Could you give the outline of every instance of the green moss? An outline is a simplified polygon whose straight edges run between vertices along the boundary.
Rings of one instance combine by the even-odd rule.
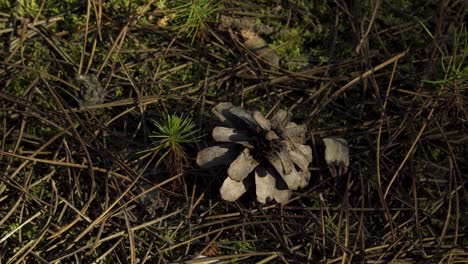
[[[18,15],[22,17],[36,17],[38,13],[40,8],[40,4],[37,1],[33,0],[18,0]]]
[[[254,244],[251,242],[242,241],[238,241],[235,243],[235,247],[237,248],[236,252],[237,254],[244,253],[251,250],[254,250],[255,248]]]
[[[298,70],[303,65],[297,66],[293,63],[299,61],[304,61],[307,55],[303,49],[306,35],[310,35],[302,29],[297,27],[291,29],[286,33],[279,34],[273,41],[271,45],[286,66],[287,65],[289,70]]]

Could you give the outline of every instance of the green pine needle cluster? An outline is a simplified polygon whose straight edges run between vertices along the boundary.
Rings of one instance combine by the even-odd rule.
[[[219,1],[215,0],[193,0],[186,3],[179,5],[175,8],[176,12],[175,15],[176,19],[180,25],[183,33],[184,32],[190,37],[193,44],[195,37],[203,33],[208,29],[208,23],[213,20],[213,16],[216,14],[220,7]]]
[[[157,130],[153,132],[153,133],[150,137],[156,139],[153,143],[154,147],[145,151],[165,150],[158,162],[158,164],[169,154],[172,152],[174,156],[185,158],[186,156],[183,145],[186,144],[193,143],[199,140],[200,136],[196,136],[200,129],[197,129],[191,118],[187,117],[178,116],[174,114],[168,114],[162,122],[160,122],[153,120],[153,123]]]

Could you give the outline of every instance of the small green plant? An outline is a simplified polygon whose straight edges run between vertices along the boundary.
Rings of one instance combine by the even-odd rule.
[[[143,152],[152,151],[164,151],[157,163],[157,167],[167,157],[167,162],[166,164],[168,168],[178,174],[182,172],[184,163],[187,163],[187,155],[184,149],[184,144],[192,143],[196,142],[201,137],[196,135],[200,129],[196,129],[192,119],[188,117],[180,117],[176,115],[168,114],[162,122],[152,121],[157,130],[152,133],[154,134],[149,137],[156,139],[152,144],[155,146]]]
[[[249,251],[255,250],[255,247],[253,243],[251,242],[241,241],[237,241],[236,243],[235,241],[235,246],[236,250],[235,253],[239,254],[248,252]]]
[[[181,27],[181,31],[187,34],[191,38],[193,43],[196,37],[205,33],[208,28],[208,24],[219,9],[220,7],[219,1],[215,0],[193,0],[191,1],[177,1],[175,9],[175,23]]]
[[[468,35],[467,28],[463,25],[459,28],[452,27],[452,28],[448,30],[453,32],[454,38],[452,45],[448,45],[443,48],[436,43],[435,44],[439,51],[441,58],[441,66],[443,73],[443,78],[432,80],[422,80],[423,82],[435,85],[440,85],[442,94],[444,96],[446,105],[451,106],[445,109],[450,109],[454,110],[457,116],[462,116],[465,122],[468,118],[468,114],[465,108],[465,96],[468,85],[468,67],[466,64],[466,60],[468,56]],[[429,36],[435,41],[435,38],[430,31],[419,18],[419,22]]]
[[[442,80],[424,80],[424,82],[435,84],[444,84],[450,81],[459,80],[465,80],[468,76],[468,66],[466,66],[465,61],[468,55],[468,36],[466,27],[462,25],[462,26],[459,30],[455,29],[454,35],[453,48],[452,54],[447,54],[436,42],[436,47],[437,47],[442,57],[441,62],[441,66],[445,74],[444,79]],[[429,36],[434,40],[436,39],[431,32],[420,19],[417,19],[420,24]]]

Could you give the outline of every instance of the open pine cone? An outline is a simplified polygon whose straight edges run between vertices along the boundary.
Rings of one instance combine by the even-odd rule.
[[[214,140],[222,144],[206,148],[198,153],[197,160],[198,165],[202,167],[210,167],[230,164],[227,172],[228,176],[225,180],[220,190],[221,196],[226,201],[236,201],[253,184],[255,188],[258,202],[265,203],[274,200],[280,203],[286,202],[291,197],[291,190],[307,187],[311,175],[308,167],[312,160],[312,153],[311,146],[305,145],[306,125],[298,125],[290,121],[290,114],[283,110],[278,110],[269,121],[258,111],[251,113],[229,103],[219,103],[211,111],[222,121],[222,126],[214,127],[212,135]],[[250,176],[254,174],[254,180]]]

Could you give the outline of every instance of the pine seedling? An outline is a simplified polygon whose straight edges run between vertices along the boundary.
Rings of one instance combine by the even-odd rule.
[[[166,165],[168,169],[178,174],[182,173],[184,164],[187,164],[187,155],[184,148],[184,145],[196,142],[201,137],[196,135],[200,129],[196,129],[192,119],[188,117],[180,117],[176,115],[168,114],[162,122],[152,121],[156,129],[150,137],[155,139],[153,143],[152,142],[153,147],[145,151],[162,151],[162,154],[156,165],[158,166],[163,160],[166,160]]]
[[[191,39],[192,44],[196,37],[205,33],[206,30],[208,30],[208,23],[213,20],[213,16],[215,16],[220,7],[219,1],[215,0],[194,0],[184,3],[175,7],[175,17],[179,24],[181,28],[181,32],[185,32]]]

